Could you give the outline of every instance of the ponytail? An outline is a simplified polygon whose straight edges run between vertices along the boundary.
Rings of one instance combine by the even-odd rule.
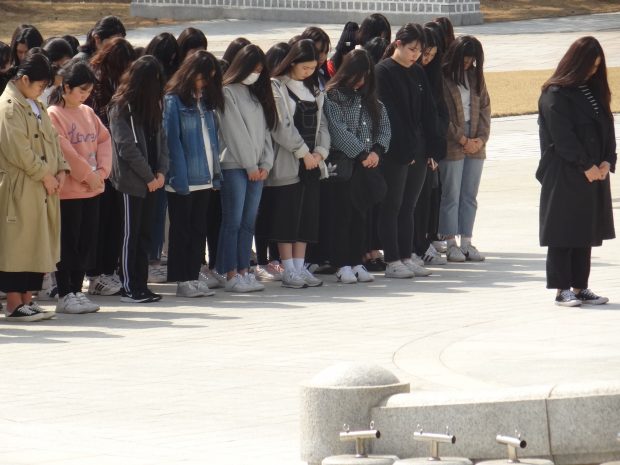
[[[396,40],[394,41],[388,45],[382,57],[382,59],[386,59],[392,57],[396,49],[397,45]]]

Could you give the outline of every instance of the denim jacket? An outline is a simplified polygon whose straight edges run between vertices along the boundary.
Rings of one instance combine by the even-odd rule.
[[[166,94],[164,101],[164,127],[166,132],[169,151],[170,163],[166,184],[170,185],[178,194],[190,194],[190,186],[206,185],[212,183],[215,189],[221,188],[221,171],[219,161],[220,155],[218,137],[218,129],[214,111],[208,110],[205,114],[213,157],[213,174],[209,170],[203,136],[200,112],[197,106],[186,106],[176,94]]]

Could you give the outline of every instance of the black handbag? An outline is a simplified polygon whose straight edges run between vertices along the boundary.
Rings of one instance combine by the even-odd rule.
[[[348,157],[344,152],[333,149],[331,149],[329,155],[325,161],[329,176],[326,180],[333,182],[344,182],[350,180],[352,177],[355,159]]]

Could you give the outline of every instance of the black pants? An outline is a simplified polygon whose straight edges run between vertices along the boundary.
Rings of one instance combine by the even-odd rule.
[[[203,244],[202,255],[205,265],[206,263],[206,254],[208,249],[209,262],[208,263],[210,270],[215,268],[217,253],[219,236],[222,219],[222,214],[220,194],[219,190],[213,190],[209,196],[208,207],[206,214],[207,219],[206,244]]]
[[[571,288],[584,289],[588,288],[588,282],[590,273],[591,259],[591,247],[575,248],[548,247],[546,264],[547,284],[547,289],[567,289]]]
[[[432,202],[432,198],[433,180],[436,175],[434,171],[427,169],[426,177],[414,211],[414,243],[413,252],[422,257],[426,252],[429,247],[431,242],[429,232],[430,228],[431,212],[433,207]]]
[[[118,268],[123,235],[123,205],[119,198],[119,194],[110,183],[110,181],[106,180],[104,193],[99,196],[99,219],[98,226],[99,230],[98,235],[99,239],[97,245],[96,262],[92,269],[87,270],[87,276],[98,276],[102,274],[112,275]]]
[[[136,294],[145,291],[147,287],[149,256],[149,252],[151,245],[151,234],[153,217],[156,204],[155,194],[148,191],[144,198],[120,193],[123,204],[123,235],[121,255],[120,277],[125,293]]]
[[[330,221],[330,264],[338,268],[345,266],[355,266],[361,264],[363,256],[367,251],[368,245],[368,212],[361,212],[353,206],[350,190],[351,182],[331,182],[330,197],[330,208],[331,212]]]
[[[404,165],[396,163],[387,158],[381,166],[387,186],[387,193],[380,210],[378,232],[385,256],[385,261],[389,263],[410,257],[413,246],[414,216],[414,209],[423,186],[426,175],[426,163],[418,162],[412,165]]]
[[[87,270],[93,268],[96,262],[100,215],[99,211],[101,195],[92,198],[82,199],[69,199],[60,201],[61,223],[61,259],[57,265],[56,278],[60,298],[70,293],[81,292],[83,280]]]
[[[255,228],[255,239],[257,262],[260,265],[266,265],[270,261],[279,260],[279,253],[277,243],[269,240],[269,233],[273,219],[273,197],[274,193],[272,187],[263,187]]]
[[[169,232],[168,257],[168,280],[180,282],[198,280],[201,264],[204,257],[204,248],[207,232],[207,212],[212,191],[207,189],[192,192],[188,195],[184,195],[168,192],[168,207],[170,223]]]
[[[44,276],[44,273],[32,272],[8,272],[0,271],[0,291],[7,293],[17,292],[21,294],[31,291],[41,290]]]
[[[438,233],[439,221],[439,216],[441,201],[442,190],[441,183],[441,174],[438,167],[436,172],[436,176],[434,179],[433,185],[431,189],[431,206],[429,222],[429,228],[427,232],[430,241],[440,240]]]

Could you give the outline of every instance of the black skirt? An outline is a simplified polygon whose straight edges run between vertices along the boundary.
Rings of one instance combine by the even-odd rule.
[[[272,187],[271,199],[272,211],[269,239],[275,242],[288,243],[300,242],[311,243],[317,243],[319,234],[319,211],[320,189],[319,179],[308,182],[302,182],[285,186]]]
[[[42,287],[44,273],[30,272],[0,272],[0,291],[7,293],[12,292],[27,293],[25,292],[40,290]]]

